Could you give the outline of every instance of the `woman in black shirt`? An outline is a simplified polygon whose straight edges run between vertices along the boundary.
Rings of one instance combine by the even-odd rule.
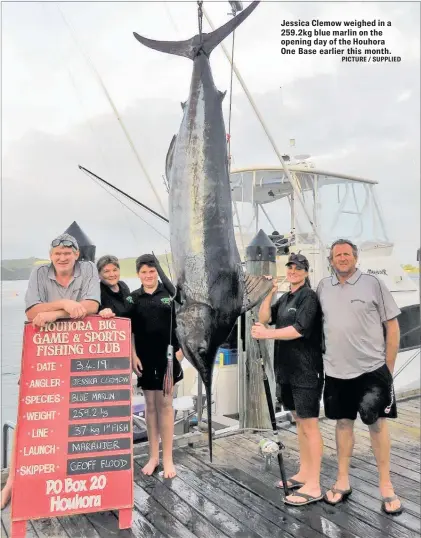
[[[112,315],[124,317],[126,316],[127,305],[125,304],[125,300],[130,294],[130,290],[126,283],[120,280],[120,265],[117,257],[110,255],[104,255],[97,262],[97,267],[100,278],[101,300],[101,305],[98,313],[103,317],[113,317]]]
[[[281,402],[285,410],[291,410],[296,421],[300,453],[300,467],[298,473],[288,480],[288,488],[297,489],[296,493],[287,497],[285,503],[292,505],[303,505],[322,500],[320,484],[320,472],[323,448],[323,443],[318,423],[323,382],[322,329],[322,312],[316,293],[311,289],[308,277],[309,263],[305,256],[292,253],[288,260],[286,277],[290,284],[290,291],[284,294],[271,306],[273,296],[277,291],[276,283],[272,291],[262,302],[259,312],[259,322],[252,327],[252,337],[258,339],[274,339],[274,365],[276,381],[281,393]],[[264,327],[265,323],[274,324],[275,328]],[[276,487],[283,486],[281,481]]]

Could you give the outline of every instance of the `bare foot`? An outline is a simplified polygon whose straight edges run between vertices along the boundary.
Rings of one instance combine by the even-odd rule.
[[[388,484],[380,485],[380,493],[383,499],[384,498],[388,498],[393,497],[395,496],[394,489],[391,483]],[[401,508],[401,504],[400,500],[397,498],[390,502],[385,502],[385,507],[388,512],[397,510]]]
[[[293,485],[290,481],[291,479],[301,483],[304,484],[306,483],[306,478],[305,478],[303,473],[298,472],[297,474],[287,479],[287,485],[288,487],[292,487]],[[278,485],[279,488],[283,488],[283,481],[281,480]]]
[[[165,464],[164,462],[164,470],[163,474],[164,478],[174,478],[176,475],[176,470],[174,466],[173,462],[168,463],[170,464]]]
[[[149,476],[152,475],[158,466],[159,462],[159,460],[152,458],[148,461],[148,462],[142,469],[142,471],[144,474]]]
[[[2,490],[1,493],[1,510],[3,510],[9,503],[11,499],[12,489],[12,485],[7,482],[6,483],[6,484]]]

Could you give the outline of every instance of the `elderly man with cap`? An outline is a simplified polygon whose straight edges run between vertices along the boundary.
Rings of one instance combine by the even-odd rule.
[[[136,259],[136,271],[142,284],[140,288],[127,297],[128,315],[132,322],[133,343],[132,350],[133,371],[138,375],[138,386],[142,388],[145,397],[146,409],[146,421],[149,444],[149,461],[142,469],[144,474],[151,475],[159,465],[159,437],[162,442],[162,450],[164,478],[173,478],[176,474],[173,462],[172,452],[174,429],[174,413],[172,405],[173,395],[173,386],[183,378],[183,371],[179,363],[182,359],[182,354],[175,331],[176,323],[173,301],[175,289],[163,271],[156,257],[150,254],[145,254]]]
[[[291,410],[297,423],[298,438],[300,454],[300,467],[298,473],[287,480],[288,488],[298,490],[284,500],[286,504],[300,506],[319,501],[323,498],[320,486],[320,474],[323,444],[318,421],[323,383],[322,334],[322,312],[316,293],[311,289],[308,276],[309,266],[308,260],[304,255],[291,253],[287,263],[286,277],[290,285],[290,291],[284,294],[271,306],[272,299],[278,290],[276,284],[262,303],[259,312],[259,322],[252,327],[251,336],[256,339],[275,339],[274,364],[276,379],[281,395],[280,399],[284,409]],[[266,323],[273,324],[276,328],[265,328]],[[281,481],[276,487],[284,487]]]
[[[79,247],[75,238],[68,234],[62,234],[52,241],[50,247],[50,257],[51,263],[37,266],[31,273],[25,298],[27,319],[32,322],[34,326],[42,327],[61,318],[82,319],[88,315],[97,313],[100,302],[100,288],[98,272],[94,264],[88,261],[78,261],[79,255]],[[1,506],[2,510],[9,502],[12,494],[15,455],[13,446],[11,462],[8,479],[1,493]]]

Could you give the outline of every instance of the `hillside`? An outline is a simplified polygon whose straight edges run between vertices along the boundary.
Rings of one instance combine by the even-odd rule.
[[[28,279],[33,268],[38,265],[49,262],[49,260],[48,260],[33,257],[25,259],[18,259],[2,260],[1,265],[1,278],[3,281],[24,280]],[[120,259],[121,278],[135,278],[137,277],[135,266],[136,257]],[[165,254],[161,255],[158,254],[157,256],[164,271],[169,275],[167,261],[167,257]],[[169,263],[171,263],[171,254],[168,254]]]

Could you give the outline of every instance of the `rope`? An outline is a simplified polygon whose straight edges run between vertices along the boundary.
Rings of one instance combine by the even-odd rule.
[[[230,166],[231,164],[231,128],[232,106],[232,100],[233,78],[234,71],[233,66],[234,59],[235,39],[235,30],[233,31],[232,44],[231,58],[230,81],[230,89],[229,110],[228,133],[227,137],[228,147],[228,162]],[[233,6],[232,13],[233,17],[237,16],[236,15],[236,10]]]
[[[203,18],[203,8],[202,10],[203,1],[197,1],[198,9],[198,24],[200,41],[201,45],[203,42],[202,32]]]

